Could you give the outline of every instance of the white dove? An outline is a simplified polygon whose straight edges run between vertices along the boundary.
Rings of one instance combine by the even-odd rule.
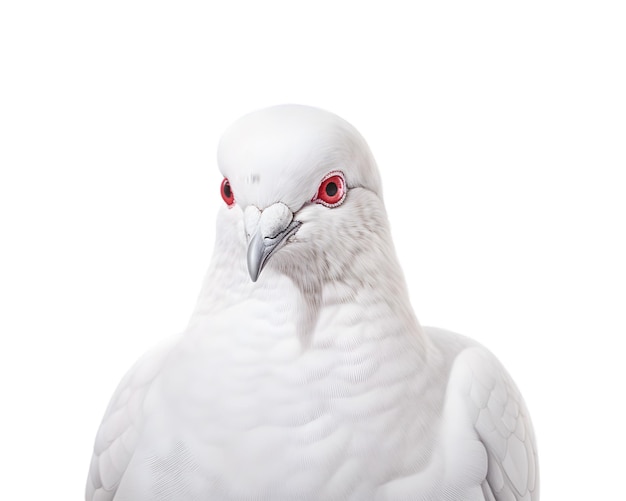
[[[443,330],[421,327],[415,317],[392,243],[377,166],[363,138],[350,124],[333,114],[305,106],[283,105],[254,112],[241,118],[225,132],[218,149],[218,163],[224,178],[220,190],[225,203],[218,215],[214,255],[195,310],[185,332],[139,360],[121,382],[110,403],[96,438],[86,489],[87,501],[208,500],[390,500],[431,501],[539,500],[539,484],[536,447],[530,417],[516,385],[495,357],[476,342]]]

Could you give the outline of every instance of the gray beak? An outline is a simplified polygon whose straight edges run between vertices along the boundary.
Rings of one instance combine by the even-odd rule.
[[[262,209],[250,204],[244,211],[244,224],[248,241],[247,258],[248,271],[253,282],[256,282],[261,272],[272,255],[287,243],[287,239],[298,231],[301,223],[294,220],[294,216],[288,206],[281,202],[276,202]]]
[[[288,238],[297,232],[302,223],[298,221],[293,220],[284,230],[271,237],[263,237],[261,231],[257,231],[249,240],[247,252],[247,265],[250,276],[253,282],[257,281],[258,277],[269,259],[278,249],[285,245]]]

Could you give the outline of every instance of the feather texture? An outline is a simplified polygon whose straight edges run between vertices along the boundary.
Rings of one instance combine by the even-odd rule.
[[[391,239],[377,168],[365,141],[351,125],[328,112],[300,106],[280,106],[248,115],[229,128],[220,145],[218,160],[236,202],[219,210],[214,254],[193,315],[185,332],[142,358],[122,380],[111,401],[97,435],[87,483],[86,501],[210,500],[390,500],[433,501],[538,500],[539,487],[536,447],[529,414],[513,381],[493,355],[473,341],[453,333],[420,326],[414,314]],[[342,203],[334,207],[315,203],[314,198],[330,172],[345,178],[346,196]]]

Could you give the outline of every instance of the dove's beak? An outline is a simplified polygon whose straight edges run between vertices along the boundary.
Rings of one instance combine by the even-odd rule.
[[[284,245],[289,237],[297,232],[302,223],[298,221],[293,220],[284,230],[272,237],[263,237],[259,230],[249,240],[247,252],[247,263],[250,276],[253,282],[257,281],[258,277],[265,266],[271,255]]]

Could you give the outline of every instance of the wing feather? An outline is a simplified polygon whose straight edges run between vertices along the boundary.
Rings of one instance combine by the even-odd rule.
[[[141,358],[124,377],[115,391],[104,416],[96,437],[86,488],[86,501],[112,501],[136,448],[140,435],[144,400],[163,364],[166,355],[170,352],[169,346],[148,353]]]
[[[476,433],[486,449],[488,462],[487,474],[482,487],[486,500],[493,499],[497,501],[535,501],[539,499],[539,483],[536,445],[531,421],[522,396],[508,373],[495,357],[486,349],[476,346],[465,349],[459,354],[454,367],[463,372],[463,377],[470,380],[466,400],[468,408],[468,415],[477,417],[473,423]]]

